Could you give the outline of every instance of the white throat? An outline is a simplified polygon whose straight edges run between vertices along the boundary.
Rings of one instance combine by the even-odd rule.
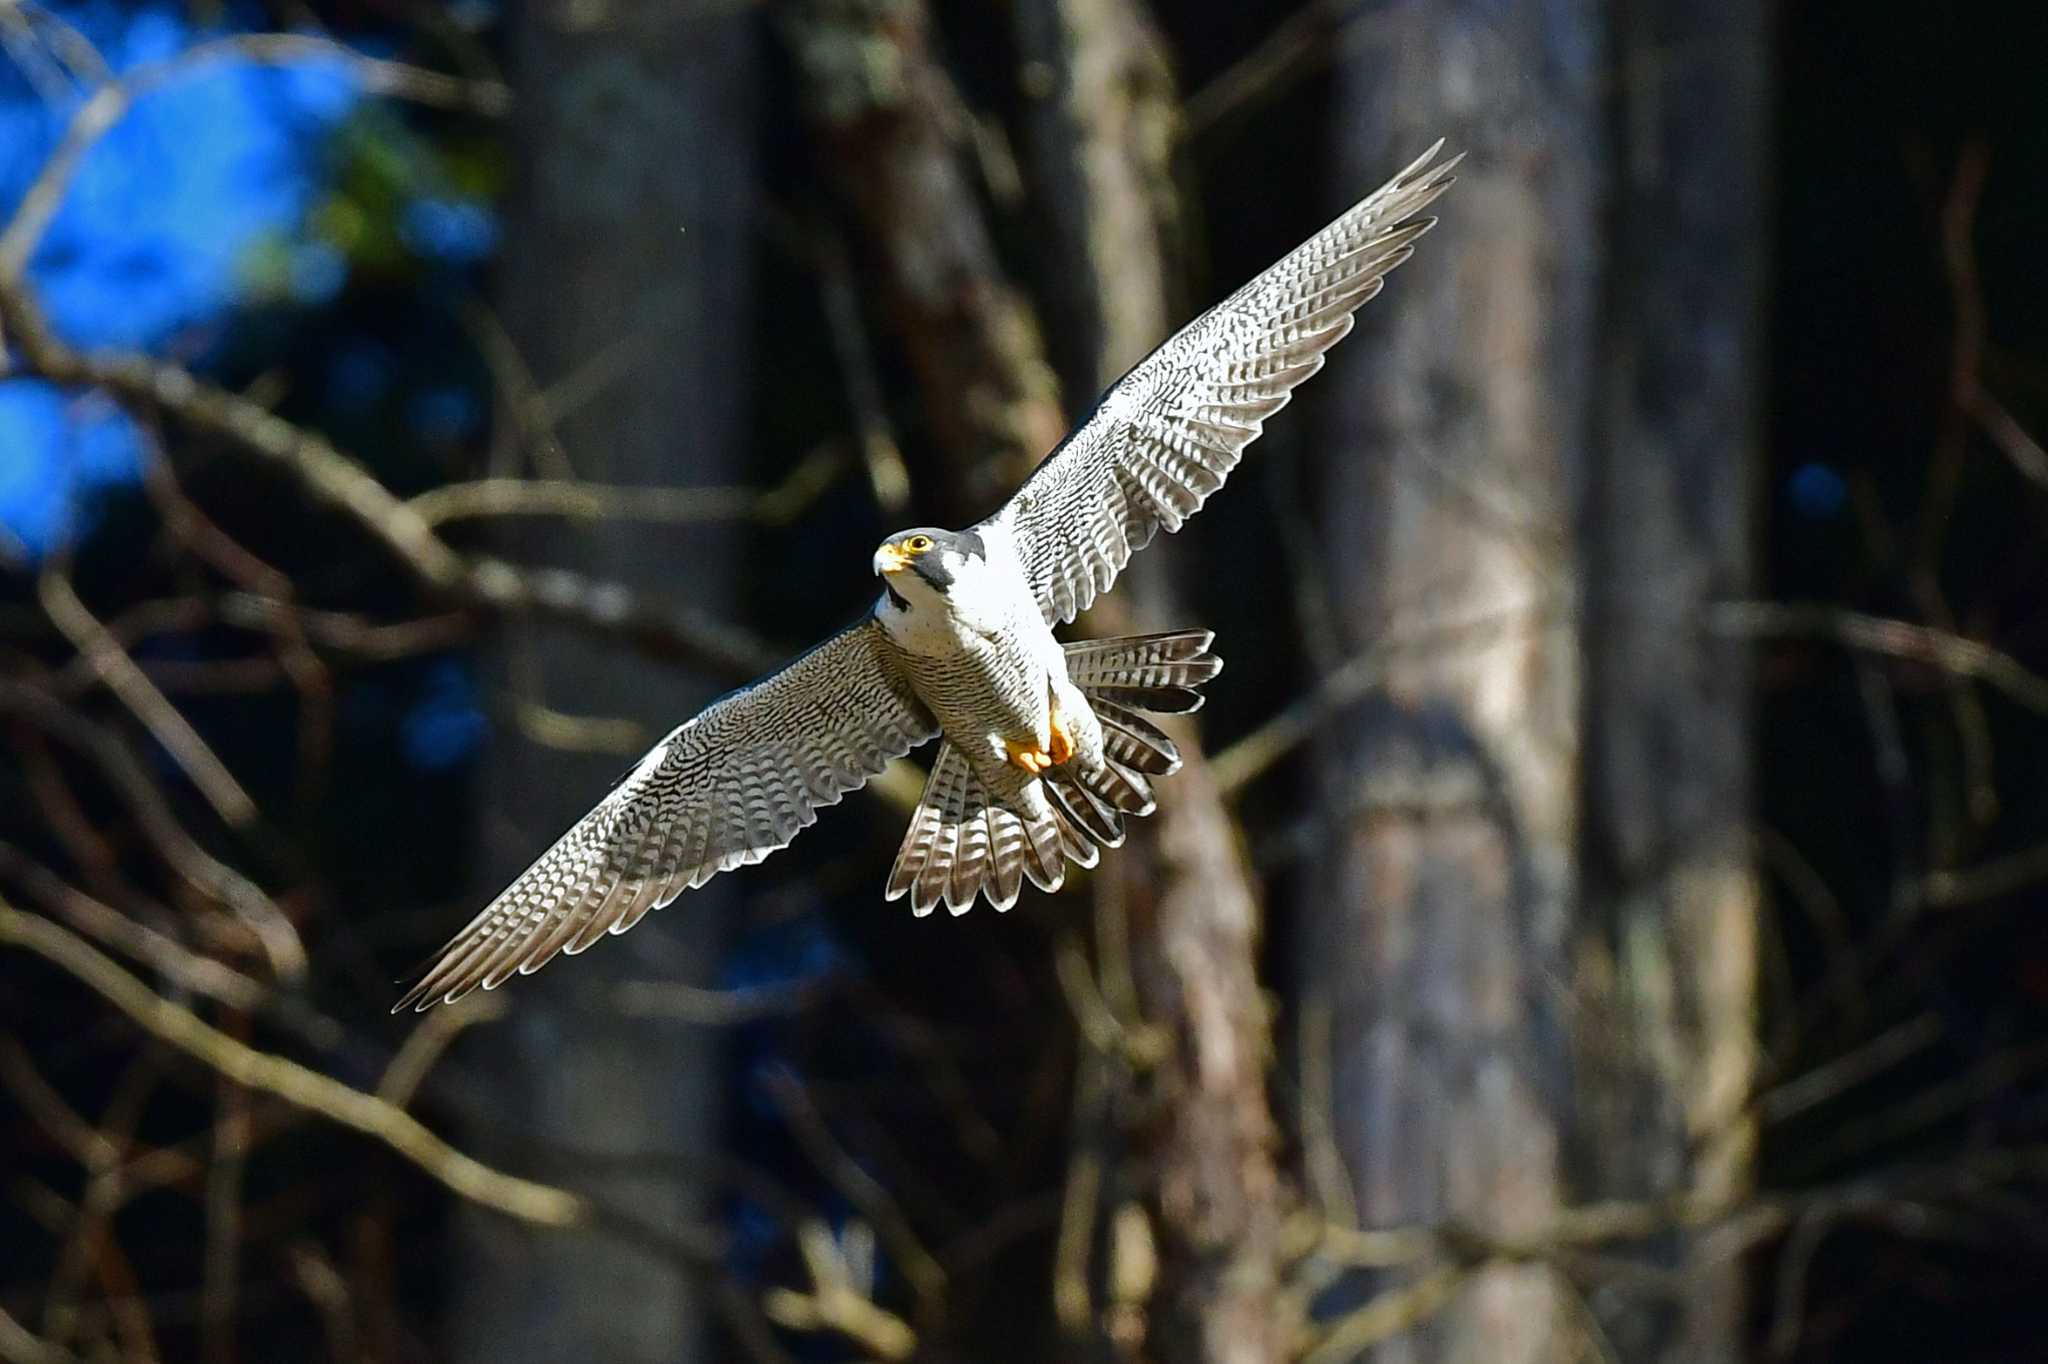
[[[951,655],[1012,629],[1017,597],[1028,596],[1007,537],[990,536],[983,530],[987,558],[945,551],[944,566],[952,580],[943,592],[910,570],[890,574],[889,583],[896,596],[885,593],[875,612],[892,639],[908,652],[929,656]]]

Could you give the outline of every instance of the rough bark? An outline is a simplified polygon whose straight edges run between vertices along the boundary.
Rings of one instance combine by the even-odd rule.
[[[1400,656],[1382,693],[1333,727],[1319,760],[1320,808],[1329,823],[1301,905],[1302,998],[1331,1009],[1332,1125],[1366,1227],[1463,1219],[1496,1236],[1534,1236],[1561,1202],[1559,1146],[1569,1091],[1566,929],[1574,898],[1581,661],[1568,618],[1581,571],[1573,546],[1572,494],[1591,429],[1591,347],[1600,280],[1598,191],[1605,154],[1599,106],[1601,8],[1591,0],[1540,7],[1434,0],[1397,9],[1355,32],[1340,82],[1340,181],[1351,198],[1440,136],[1469,155],[1437,228],[1330,366],[1337,420],[1325,469],[1320,537],[1344,653],[1427,627],[1463,626],[1445,646]],[[1545,1361],[1567,1357],[1564,1311],[1554,1282],[1541,1266],[1489,1268],[1436,1319],[1380,1347],[1375,1359]]]
[[[1712,602],[1748,595],[1749,475],[1757,419],[1768,79],[1767,18],[1758,0],[1699,7],[1662,0],[1616,6],[1613,215],[1601,360],[1600,415],[1584,540],[1586,669],[1581,902],[1571,933],[1577,1084],[1566,1166],[1574,1199],[1643,1198],[1690,1187],[1714,1197],[1740,1193],[1748,1181],[1750,1135],[1742,1109],[1753,1077],[1756,900],[1746,853],[1749,674],[1740,643],[1702,628]],[[1740,1357],[1740,1266],[1683,1262],[1684,1245],[1655,1248],[1660,1260],[1680,1263],[1686,1290],[1676,1307],[1622,1298],[1602,1320],[1624,1361],[1731,1361]]]
[[[645,1],[598,6],[541,2],[523,7],[515,28],[521,177],[501,280],[505,325],[540,385],[603,365],[610,382],[561,421],[556,434],[576,477],[630,485],[745,483],[746,306],[753,235],[755,44],[747,15],[723,4],[675,5]],[[665,1169],[710,1168],[719,1113],[715,1034],[674,1022],[619,1018],[606,1007],[607,989],[625,976],[708,982],[731,888],[722,882],[693,893],[622,938],[601,942],[575,966],[516,982],[518,1009],[469,1043],[506,1107],[503,1133],[523,1150],[520,1162],[657,1223],[680,1225],[703,1211],[705,1191],[661,1176],[594,1175],[568,1155],[536,1168],[533,1152],[661,1153]],[[454,1355],[467,1360],[669,1361],[698,1357],[702,1297],[678,1270],[632,1247],[584,1238],[531,1238],[498,1222],[470,1219],[455,1283]],[[651,741],[722,689],[538,625],[507,631],[499,662],[504,684],[571,713],[631,718]],[[506,732],[495,744],[486,768],[483,855],[493,892],[601,795],[629,757],[559,752]],[[729,615],[738,547],[721,531],[552,525],[511,551],[683,598],[715,615]]]
[[[1115,1236],[1108,1265],[1111,1345],[1128,1357],[1253,1364],[1285,1358],[1292,1324],[1281,1284],[1281,1224],[1288,1203],[1274,1154],[1278,1139],[1266,1085],[1271,1058],[1270,1022],[1257,971],[1262,921],[1257,885],[1243,859],[1234,822],[1209,774],[1194,725],[1174,728],[1187,763],[1159,787],[1159,806],[1097,875],[1105,977],[1126,968],[1116,949],[1126,947],[1136,1020],[1165,1042],[1140,1070],[1128,1123],[1142,1110],[1149,1117],[1127,1134],[1157,1175],[1143,1200],[1157,1254],[1148,1303],[1119,1302]],[[1137,0],[1029,0],[1017,7],[1021,51],[1036,102],[1031,128],[1041,210],[1051,225],[1054,334],[1061,338],[1072,391],[1089,400],[1160,342],[1173,326],[1168,264],[1177,224],[1170,169],[1177,110],[1172,69],[1150,16]],[[1135,562],[1122,590],[1088,613],[1088,633],[1107,635],[1182,622],[1164,565],[1169,549]]]
[[[1389,14],[1346,55],[1342,160],[1359,186],[1437,134],[1471,155],[1438,233],[1354,347],[1373,348],[1369,379],[1347,388],[1328,498],[1330,579],[1350,647],[1424,623],[1458,625],[1457,643],[1396,668],[1383,694],[1349,718],[1322,761],[1326,806],[1338,816],[1304,908],[1303,979],[1334,1007],[1335,1128],[1367,1226],[1463,1220],[1493,1234],[1536,1237],[1559,1205],[1739,1186],[1747,1149],[1721,1140],[1748,1084],[1754,903],[1740,851],[1746,759],[1741,660],[1701,635],[1703,603],[1740,587],[1747,550],[1744,472],[1755,400],[1763,27],[1755,4],[1697,10],[1664,1],[1515,8],[1435,0]],[[1584,1313],[1547,1269],[1491,1268],[1432,1322],[1378,1348],[1375,1359],[1560,1361],[1583,1356]],[[1687,1266],[1676,1298],[1603,1290],[1586,1301],[1620,1361],[1735,1359],[1740,1343],[1735,1269]],[[1685,101],[1663,99],[1660,85],[1683,63]],[[1682,1245],[1648,1249],[1669,1264]]]
[[[818,138],[819,161],[858,226],[863,258],[873,266],[894,334],[908,350],[934,443],[949,459],[925,500],[954,522],[977,519],[993,510],[1063,433],[1057,386],[1030,306],[999,263],[971,171],[972,117],[932,48],[930,18],[924,0],[787,0],[776,10],[795,61],[805,107]]]

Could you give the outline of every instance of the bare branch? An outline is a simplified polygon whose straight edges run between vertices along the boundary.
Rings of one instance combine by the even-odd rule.
[[[903,1274],[928,1310],[935,1311],[946,1290],[946,1272],[924,1245],[891,1193],[842,1148],[805,1089],[791,1074],[776,1076],[770,1086],[772,1096],[794,1135],[818,1169],[888,1239]]]
[[[1454,649],[1514,632],[1537,632],[1549,624],[1548,613],[1563,604],[1548,597],[1501,608],[1491,608],[1462,618],[1434,619],[1414,628],[1389,633],[1319,681],[1314,690],[1296,700],[1248,734],[1214,756],[1210,763],[1218,787],[1226,796],[1232,797],[1307,741],[1337,713],[1370,695],[1385,679],[1391,667],[1409,657],[1437,649]]]
[[[764,1297],[764,1310],[770,1319],[793,1330],[837,1332],[856,1342],[882,1360],[907,1360],[915,1351],[918,1337],[909,1324],[876,1304],[869,1295],[856,1261],[862,1257],[856,1247],[873,1237],[862,1222],[849,1223],[846,1235],[851,1245],[842,1245],[823,1222],[808,1220],[798,1230],[798,1243],[814,1284],[810,1294],[772,1287]]]
[[[1409,1284],[1384,1292],[1331,1326],[1302,1356],[1302,1364],[1341,1364],[1429,1319],[1449,1303],[1474,1273],[1466,1266],[1452,1265],[1435,1268]]]
[[[375,1092],[379,1099],[400,1110],[407,1108],[421,1083],[455,1038],[472,1026],[502,1019],[508,1006],[504,997],[478,992],[444,1009],[432,1011],[413,1029],[385,1069]]]
[[[440,486],[412,498],[407,505],[431,527],[458,520],[515,516],[562,516],[581,520],[622,519],[681,524],[739,520],[755,516],[761,495],[747,488],[634,488],[569,480],[532,480],[492,478]]]
[[[1932,665],[1955,675],[1982,680],[2032,712],[2048,716],[2048,679],[2031,671],[2006,653],[1949,631],[1817,604],[1782,604],[1762,602],[1728,602],[1710,609],[1709,628],[1738,637],[1802,637],[1831,640],[1850,648]]]
[[[664,609],[620,585],[595,581],[561,569],[529,571],[493,558],[467,559],[442,541],[423,517],[383,486],[367,469],[323,439],[272,414],[256,403],[196,379],[187,369],[141,355],[89,356],[69,348],[51,333],[24,292],[0,282],[0,309],[29,372],[58,383],[100,387],[125,403],[169,415],[193,430],[219,437],[291,474],[314,500],[345,516],[389,550],[422,587],[440,598],[502,614],[519,614],[554,620],[625,643],[648,657],[692,663],[726,680],[745,680],[772,667],[781,657],[745,630],[686,609]]]
[[[180,825],[160,791],[125,746],[115,736],[34,687],[0,677],[0,712],[24,719],[87,756],[133,811],[141,829],[172,871],[196,893],[221,906],[239,920],[272,957],[272,965],[281,970],[295,960],[301,968],[305,959],[285,912],[247,876],[211,855]]]
[[[248,1089],[264,1092],[383,1143],[458,1195],[521,1221],[547,1226],[570,1227],[587,1221],[587,1204],[575,1194],[496,1171],[453,1148],[401,1109],[280,1056],[258,1051],[208,1025],[187,1010],[159,996],[80,939],[50,921],[17,910],[0,899],[0,943],[24,949],[62,969],[111,1003],[144,1031]]]
[[[200,735],[146,676],[78,597],[60,563],[53,561],[39,577],[39,597],[49,618],[90,663],[105,684],[173,758],[225,823],[244,830],[259,818],[255,804]],[[292,935],[293,963],[287,974],[303,971],[304,953]]]
[[[62,1348],[35,1335],[3,1309],[0,1309],[0,1357],[8,1364],[76,1364],[77,1356]]]
[[[0,842],[0,871],[41,905],[46,914],[67,920],[76,931],[137,960],[176,986],[240,1010],[260,1013],[273,998],[272,992],[258,981],[208,957],[193,952],[180,943],[81,891],[5,842]],[[330,1024],[321,1031],[328,1045],[338,1042],[338,1027]]]

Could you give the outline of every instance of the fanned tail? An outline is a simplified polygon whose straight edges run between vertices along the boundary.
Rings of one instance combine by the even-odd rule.
[[[1098,855],[1093,842],[1059,809],[1034,821],[991,799],[958,748],[943,741],[889,877],[884,898],[892,901],[909,894],[914,915],[924,917],[943,902],[952,914],[965,913],[980,892],[1000,911],[1013,906],[1025,879],[1048,891],[1061,887],[1067,857],[1092,867]]]
[[[1104,731],[1105,765],[1093,774],[1068,765],[1047,774],[1048,813],[1033,819],[991,799],[962,754],[950,742],[942,743],[889,877],[885,899],[909,896],[914,914],[928,916],[942,902],[952,914],[963,914],[980,894],[1001,912],[1014,904],[1026,879],[1047,892],[1062,886],[1068,860],[1085,868],[1097,865],[1099,849],[1119,847],[1125,835],[1124,817],[1149,815],[1155,807],[1151,778],[1172,774],[1182,763],[1177,747],[1143,712],[1178,714],[1200,709],[1200,687],[1222,670],[1221,660],[1209,652],[1213,632],[1188,630],[1066,644],[1069,678],[1086,696]]]

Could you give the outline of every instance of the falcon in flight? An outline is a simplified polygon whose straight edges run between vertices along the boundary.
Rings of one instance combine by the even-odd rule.
[[[593,809],[455,936],[393,1010],[428,1007],[539,969],[561,952],[578,953],[724,871],[763,860],[893,760],[935,737],[943,739],[886,886],[887,900],[909,895],[914,914],[965,911],[979,895],[1004,911],[1027,880],[1048,892],[1061,887],[1068,860],[1087,868],[1123,840],[1124,818],[1153,810],[1152,781],[1180,765],[1175,745],[1144,713],[1192,712],[1221,666],[1206,630],[1062,643],[1052,633],[1110,588],[1131,556],[1161,530],[1176,531],[1223,483],[1246,447],[1308,377],[1435,220],[1415,217],[1450,185],[1457,158],[1433,165],[1442,143],[1165,343],[1106,391],[1093,414],[1041,463],[1002,509],[966,531],[920,528],[890,536],[872,556],[884,592],[858,621],[768,677],[722,698],[669,734]]]

